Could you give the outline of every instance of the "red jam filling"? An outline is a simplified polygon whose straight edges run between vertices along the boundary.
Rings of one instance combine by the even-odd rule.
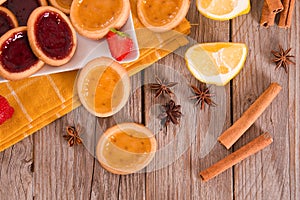
[[[40,6],[40,4],[38,0],[7,0],[3,5],[7,8],[11,10],[15,15],[16,16],[20,26],[26,26],[27,22],[28,19],[32,11],[36,8]]]
[[[15,27],[14,26],[14,25],[11,19],[10,18],[5,12],[1,11],[0,12],[0,37],[4,34],[9,30]]]
[[[63,18],[59,14],[49,11],[44,13],[39,16],[35,25],[35,35],[39,46],[45,55],[54,59],[63,59],[69,55],[72,49],[73,45],[73,38],[72,33],[70,28]]]
[[[7,40],[2,44],[1,49],[2,53],[0,57],[0,60],[4,68],[5,69],[10,72],[15,73],[22,72],[28,69],[32,66],[38,62],[38,58],[35,56],[30,47],[26,31],[15,33]]]

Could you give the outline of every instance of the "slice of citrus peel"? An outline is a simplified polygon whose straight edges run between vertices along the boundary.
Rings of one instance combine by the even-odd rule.
[[[154,156],[157,148],[157,143],[155,138],[153,134],[149,129],[142,125],[134,123],[123,123],[114,126],[106,130],[99,140],[96,149],[96,156],[102,167],[112,173],[121,175],[130,174],[138,171],[142,169],[150,163]]]
[[[245,44],[239,43],[204,43],[202,44],[197,44],[189,48],[185,54],[185,58],[188,68],[194,77],[204,83],[213,84],[221,86],[225,85],[238,74],[243,67],[247,56],[247,48]]]
[[[124,67],[117,62],[110,58],[106,57],[101,57],[93,60],[86,64],[86,65],[80,72],[77,82],[77,89],[80,101],[83,105],[88,111],[96,116],[101,117],[108,117],[113,115],[122,109],[125,105],[128,100],[130,93],[130,81],[129,76],[127,72]]]
[[[250,9],[251,9],[250,0],[197,0],[196,4],[198,9],[201,14],[210,19],[216,20],[220,20],[222,21],[232,19],[238,16],[249,13]]]
[[[190,0],[163,0],[165,1],[157,0],[137,0],[137,10],[138,16],[143,25],[149,29],[155,32],[164,32],[172,29],[179,25],[186,15],[189,9],[190,4]]]

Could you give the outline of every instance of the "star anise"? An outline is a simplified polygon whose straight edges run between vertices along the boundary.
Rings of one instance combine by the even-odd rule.
[[[271,51],[271,53],[276,57],[272,61],[276,63],[276,70],[280,68],[280,67],[284,68],[284,69],[287,74],[288,70],[288,65],[290,64],[294,64],[296,63],[292,61],[289,59],[295,56],[289,55],[289,54],[292,48],[290,48],[286,50],[283,49],[281,45],[279,45],[279,51]]]
[[[168,126],[170,122],[171,122],[176,125],[179,124],[181,116],[182,116],[181,109],[181,105],[176,105],[176,103],[172,100],[169,101],[169,102],[162,106],[164,110],[164,112],[163,113],[159,115],[159,118],[163,120],[165,122],[165,126]]]
[[[205,103],[210,106],[214,106],[217,104],[213,101],[212,101],[211,97],[215,95],[213,94],[211,94],[209,90],[209,89],[206,84],[201,82],[199,88],[193,85],[191,85],[191,87],[195,96],[190,97],[190,99],[196,99],[196,100],[195,104],[197,105],[201,104],[200,110],[201,108],[201,110],[205,108]]]
[[[82,140],[79,135],[80,131],[80,127],[78,125],[77,127],[71,126],[67,126],[66,129],[67,135],[63,135],[64,139],[68,141],[69,146],[71,147],[75,144],[82,144]]]
[[[175,82],[167,82],[166,80],[162,80],[157,77],[155,78],[156,82],[157,83],[152,83],[151,82],[150,87],[152,90],[156,90],[155,98],[159,97],[162,93],[164,95],[166,94],[171,97],[174,93],[173,92],[170,88],[171,88],[178,84]]]

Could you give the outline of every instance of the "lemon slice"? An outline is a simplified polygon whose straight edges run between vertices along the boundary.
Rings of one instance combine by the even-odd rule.
[[[232,19],[240,15],[247,14],[250,10],[250,0],[197,0],[196,4],[198,9],[201,14],[208,18],[216,20],[227,20]]]
[[[204,43],[202,44],[198,44],[189,48],[185,55],[185,59],[187,63],[188,68],[193,75],[199,80],[206,83],[220,85],[225,85],[232,79],[236,76],[243,67],[247,56],[247,48],[245,44],[239,43]]]

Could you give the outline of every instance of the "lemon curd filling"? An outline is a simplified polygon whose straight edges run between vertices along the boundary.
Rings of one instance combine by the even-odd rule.
[[[117,169],[121,168],[121,170],[125,168],[129,170],[133,169],[143,164],[151,152],[151,142],[149,137],[143,133],[132,129],[128,129],[121,131],[117,132],[110,136],[104,144],[103,155],[108,165]]]
[[[123,4],[123,0],[79,0],[81,1],[77,1],[77,4],[74,9],[74,16],[77,20],[82,28],[93,31],[96,30],[100,29],[105,28],[114,21],[116,16],[118,16],[121,12]]]
[[[168,23],[172,21],[177,15],[182,5],[182,0],[144,0],[143,2],[143,6],[142,8],[145,15],[150,23],[151,24],[160,26]],[[161,8],[158,11],[157,8]]]
[[[118,106],[122,100],[124,91],[124,87],[122,83],[120,75],[116,71],[110,67],[104,66],[99,66],[89,71],[84,80],[84,84],[81,91],[89,108],[99,113],[104,113],[111,112],[114,108]]]
[[[73,0],[58,0],[56,1],[59,6],[66,9],[70,9],[71,5]]]

